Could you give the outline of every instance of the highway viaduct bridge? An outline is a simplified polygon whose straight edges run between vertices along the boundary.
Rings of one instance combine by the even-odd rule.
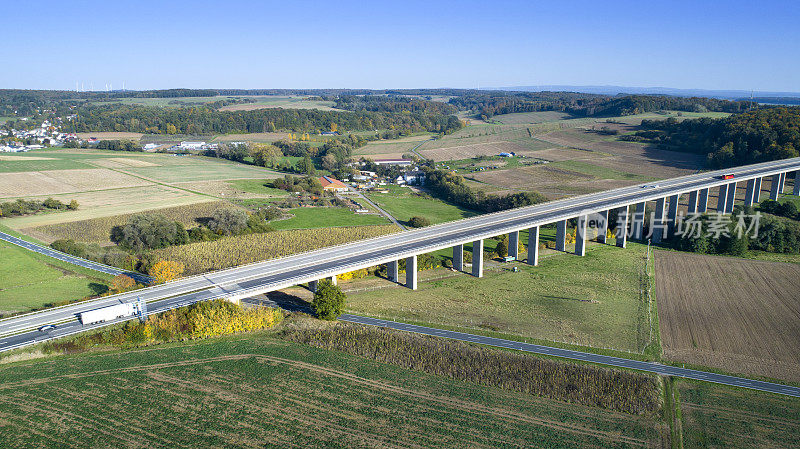
[[[463,270],[463,245],[472,243],[474,254],[481,254],[484,239],[506,234],[510,235],[510,255],[517,256],[520,231],[528,229],[528,264],[537,265],[540,226],[556,224],[556,250],[566,250],[567,220],[577,219],[575,254],[585,255],[588,217],[594,213],[607,218],[610,211],[619,211],[618,227],[629,229],[632,238],[643,239],[645,204],[651,202],[655,204],[653,241],[658,242],[675,224],[680,199],[686,195],[689,212],[706,212],[709,204],[709,192],[718,191],[717,210],[724,213],[732,212],[738,187],[744,189],[744,204],[752,204],[760,199],[763,187],[769,186],[769,197],[775,199],[783,192],[787,175],[793,180],[792,194],[800,195],[800,157],[690,175],[661,181],[648,185],[638,185],[504,211],[322,249],[306,253],[251,264],[189,277],[135,291],[40,311],[0,320],[0,351],[42,340],[33,331],[46,324],[68,324],[78,333],[76,317],[78,313],[140,298],[148,302],[151,313],[214,298],[240,299],[305,283],[313,285],[321,279],[334,279],[337,275],[358,269],[387,264],[390,279],[399,283],[398,262],[404,259],[407,267],[405,285],[415,290],[417,286],[417,257],[422,254],[447,248],[453,248],[455,269]],[[483,273],[482,257],[474,257],[471,269],[473,276],[481,277]],[[629,234],[622,231],[616,241],[617,246],[624,247]],[[600,231],[600,240],[604,241],[605,232]]]

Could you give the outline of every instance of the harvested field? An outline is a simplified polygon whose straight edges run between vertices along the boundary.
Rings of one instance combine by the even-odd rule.
[[[444,148],[417,150],[424,156],[437,162],[441,161],[456,160],[474,158],[480,156],[490,156],[497,155],[502,152],[514,152],[518,154],[523,154],[529,156],[535,153],[523,145],[517,143],[504,141],[497,141],[490,143],[483,143],[448,147]]]
[[[60,194],[96,190],[147,185],[146,181],[121,173],[106,169],[77,169],[73,170],[51,170],[34,172],[6,173],[0,174],[0,198],[27,197],[31,196]]]
[[[58,213],[32,215],[28,216],[4,218],[3,224],[18,230],[41,226],[137,212],[168,207],[205,202],[209,201],[208,197],[167,186],[155,185],[148,186],[59,195],[47,195],[64,202],[68,202],[74,199],[79,202],[80,208],[75,211],[62,211]],[[48,196],[37,197],[42,200]]]
[[[190,164],[180,165],[133,167],[125,169],[125,171],[157,182],[170,183],[196,181],[238,179],[259,178],[272,178],[282,176],[276,172],[255,166],[192,158]]]
[[[53,160],[53,158],[46,157],[28,156],[20,156],[4,155],[0,155],[0,161],[34,161]]]
[[[91,160],[90,163],[102,166],[108,168],[118,168],[139,167],[155,166],[159,165],[142,159],[126,158],[103,158],[101,159]]]
[[[656,288],[661,334],[665,357],[671,360],[718,368],[733,372],[750,374],[800,382],[800,295],[800,266],[786,263],[757,261],[717,256],[711,256],[664,251],[655,251]]]
[[[126,132],[89,132],[87,133],[78,133],[79,138],[84,140],[89,138],[94,137],[100,140],[132,140],[136,141],[140,139],[144,134],[140,133]]]
[[[280,231],[223,238],[215,241],[195,243],[159,249],[152,253],[158,258],[179,261],[185,264],[187,275],[206,272],[313,250],[325,247],[397,232],[398,228],[392,225],[367,226]]]
[[[59,357],[0,366],[0,426],[0,444],[4,447],[127,447],[132,448],[253,447],[545,447],[554,448],[627,446],[662,447],[662,422],[651,416],[638,416],[450,379],[336,351],[331,351],[277,339],[264,332],[128,351]]]
[[[110,232],[112,227],[126,224],[135,213],[119,215],[34,227],[23,229],[21,231],[45,241],[50,242],[60,239],[71,239],[78,241],[108,245],[112,244],[109,238]],[[145,213],[162,215],[171,220],[178,221],[186,227],[195,227],[198,223],[197,219],[209,217],[217,210],[238,207],[224,201],[213,201],[202,203],[154,209],[148,209]]]

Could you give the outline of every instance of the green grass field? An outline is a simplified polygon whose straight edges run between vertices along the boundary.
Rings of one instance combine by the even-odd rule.
[[[470,329],[479,329],[541,340],[553,340],[584,346],[605,347],[639,353],[650,341],[650,329],[646,302],[640,295],[640,272],[643,268],[646,246],[630,242],[627,249],[597,245],[583,257],[566,254],[542,256],[539,267],[530,267],[522,263],[515,263],[520,272],[511,271],[511,264],[503,264],[499,270],[486,270],[484,278],[477,279],[467,274],[421,283],[417,292],[401,288],[391,288],[349,294],[347,308],[354,313]],[[487,239],[486,246],[495,242]]]
[[[338,227],[347,226],[380,225],[389,223],[384,217],[370,214],[357,214],[346,208],[336,207],[308,207],[291,209],[289,212],[294,217],[283,220],[274,220],[270,222],[271,226],[279,230]]]
[[[491,118],[491,120],[504,124],[534,124],[553,121],[559,121],[572,118],[574,117],[570,114],[556,111],[542,111],[538,112],[516,113],[498,115]]]
[[[270,197],[288,197],[289,193],[285,190],[268,187],[264,179],[240,179],[238,180],[231,180],[226,182],[237,189],[238,189],[248,193],[263,195]]]
[[[735,388],[721,385],[684,380],[679,380],[677,388],[680,396],[681,424],[683,436],[683,447],[690,448],[724,447],[729,448],[778,447],[784,448],[800,446],[800,398],[796,398],[751,390]]]
[[[24,156],[9,156],[9,158],[0,161],[0,173],[9,173],[50,170],[86,169],[95,167],[82,161],[69,158],[59,158],[48,156],[39,156],[41,158],[48,157],[49,159],[41,159],[36,157]],[[16,158],[11,161],[10,157]],[[38,156],[35,154],[31,156]]]
[[[0,365],[0,447],[288,447],[373,447],[380,446],[451,447],[560,447],[660,446],[662,425],[656,417],[631,415],[577,404],[561,402],[413,371],[355,356],[275,339],[265,332],[134,350],[53,357],[31,363]]]
[[[389,193],[368,193],[367,197],[399,221],[406,222],[413,216],[422,216],[428,219],[433,224],[447,222],[476,215],[471,211],[433,198],[416,195],[409,188],[394,186],[388,186]]]
[[[25,311],[41,307],[49,303],[81,299],[90,295],[95,295],[105,292],[112,276],[79,267],[44,256],[5,242],[0,242],[0,314]]]

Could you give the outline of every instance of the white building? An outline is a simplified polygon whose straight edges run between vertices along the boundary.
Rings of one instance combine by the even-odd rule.
[[[180,148],[183,150],[201,150],[206,144],[206,142],[198,142],[182,141],[180,144]]]

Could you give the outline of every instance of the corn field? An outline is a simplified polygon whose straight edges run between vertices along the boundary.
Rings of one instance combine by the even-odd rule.
[[[308,321],[288,324],[280,333],[281,338],[326,349],[338,350],[411,369],[494,387],[517,391],[558,400],[605,408],[637,415],[655,413],[660,407],[659,383],[655,377],[643,374],[557,361],[494,349],[475,346],[462,342],[345,323],[325,327]]]
[[[217,240],[170,247],[153,251],[154,259],[171,260],[185,264],[185,275],[191,275],[304,252],[335,245],[374,237],[396,232],[397,228],[390,225],[368,226],[292,230],[228,237]]]

